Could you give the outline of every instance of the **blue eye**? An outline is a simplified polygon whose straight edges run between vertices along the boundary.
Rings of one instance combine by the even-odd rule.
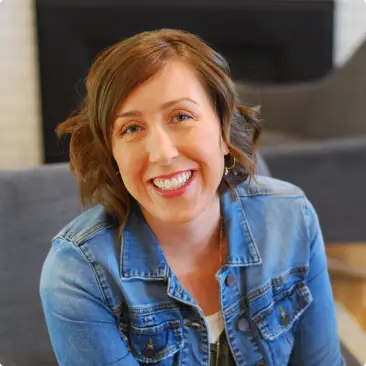
[[[129,134],[133,134],[139,131],[140,130],[140,126],[136,125],[131,125],[133,126],[129,126],[124,129],[123,129],[121,134],[124,135]]]
[[[179,113],[175,114],[173,118],[176,122],[182,122],[186,120],[188,120],[192,118],[193,117],[188,114],[184,113],[179,112],[181,113]]]

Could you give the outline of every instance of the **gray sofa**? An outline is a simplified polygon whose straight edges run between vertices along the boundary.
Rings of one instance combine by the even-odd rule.
[[[51,348],[39,298],[39,281],[42,264],[50,247],[50,240],[61,228],[65,224],[82,210],[78,201],[76,183],[68,171],[67,166],[62,164],[31,169],[25,169],[14,171],[0,171],[0,286],[1,290],[0,307],[0,364],[7,366],[41,366],[56,365],[55,357]]]
[[[312,202],[319,216],[324,238],[326,243],[341,242],[366,242],[366,229],[365,218],[366,196],[365,186],[366,178],[366,137],[359,138],[335,139],[325,141],[299,142],[263,147],[261,151],[274,177],[291,182],[301,187]]]
[[[77,187],[65,164],[12,171],[0,171],[0,286],[1,290],[0,307],[0,364],[7,366],[42,366],[57,365],[51,348],[39,298],[39,279],[42,265],[50,246],[50,240],[58,230],[81,211],[77,195]],[[346,151],[342,150],[331,153],[335,161],[328,155],[316,150],[310,153],[298,151],[287,156],[284,152],[263,151],[274,174],[305,185],[314,200],[315,205],[322,213],[326,226],[326,230],[332,235],[336,233],[345,238],[348,232],[347,226],[360,224],[361,228],[355,228],[358,234],[362,234],[364,225],[360,220],[355,222],[350,217],[350,222],[341,225],[347,233],[343,233],[341,228],[333,227],[332,219],[337,218],[332,207],[328,207],[328,200],[332,202],[344,200],[350,205],[344,208],[349,215],[360,197],[361,185],[357,187],[358,168],[352,166],[352,160],[356,165],[357,154],[365,152],[365,147],[353,147]],[[322,182],[328,185],[328,173],[331,182],[335,179],[338,185],[323,194],[318,192],[321,186],[313,183],[315,173],[319,175]],[[338,163],[343,153],[349,168],[348,177],[339,173]],[[345,349],[344,351],[350,366],[358,366]],[[264,174],[269,174],[262,160],[259,171]],[[343,192],[349,199],[340,197],[336,189],[343,187]]]

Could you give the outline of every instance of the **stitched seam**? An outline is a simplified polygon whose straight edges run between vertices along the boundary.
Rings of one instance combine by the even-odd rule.
[[[147,305],[145,309],[143,306],[139,307],[135,307],[135,308],[131,307],[129,310],[131,316],[141,317],[146,316],[160,312],[168,310],[178,310],[181,308],[175,304],[160,304],[155,306]]]
[[[169,348],[165,350],[158,352],[157,353],[152,359],[144,357],[146,356],[141,356],[137,355],[136,358],[137,360],[142,362],[149,363],[154,362],[152,363],[158,362],[162,360],[168,356],[171,356],[177,352],[181,348],[182,348],[183,343],[184,342],[180,341],[178,343],[173,345]]]
[[[310,229],[310,222],[309,205],[308,201],[305,196],[304,199],[304,203],[305,201],[304,208],[304,212],[305,210],[304,216],[305,214],[306,228],[307,234],[310,247],[310,249],[313,242],[313,239],[311,238]],[[326,268],[327,270],[327,265],[325,265],[320,271],[311,278],[310,278],[306,281],[309,283],[316,279],[318,277],[323,273]],[[310,251],[310,256],[311,254],[311,249]]]
[[[321,275],[322,275],[325,270],[327,270],[327,266],[324,266],[319,272],[319,273],[315,275],[315,276],[308,280],[307,279],[307,284],[311,283],[313,281],[319,277]]]
[[[240,209],[244,220],[245,226],[249,235],[251,241],[255,250],[257,258],[261,264],[262,261],[258,250],[258,249],[254,241],[254,239],[249,227],[244,209],[242,204],[240,201],[240,197],[238,192],[236,188],[233,188],[234,191],[240,203]]]
[[[117,360],[107,364],[104,366],[112,366],[116,364],[118,362],[122,361],[130,355],[130,352],[127,352],[127,354],[121,358]]]
[[[273,330],[272,332],[268,330],[268,327],[266,326],[263,327],[263,334],[266,335],[269,340],[273,340],[277,338],[278,336],[279,335],[291,328],[292,326],[299,317],[299,315],[303,313],[310,305],[310,303],[308,303],[305,307],[297,309],[298,310],[294,312],[292,322],[285,327],[280,326]],[[274,304],[271,305],[274,306]]]
[[[290,277],[297,274],[306,273],[308,272],[308,268],[304,267],[296,267],[289,270],[278,276],[273,277],[268,280],[264,285],[252,291],[247,295],[247,299],[248,303],[265,294],[266,293],[272,288],[280,287],[286,284]]]
[[[94,235],[98,232],[104,229],[108,229],[115,226],[115,225],[111,224],[105,225],[99,223],[94,225],[89,229],[79,234],[76,234],[72,236],[68,235],[69,233],[64,234],[62,233],[57,234],[53,239],[53,240],[58,238],[67,240],[77,247],[81,245],[88,239]]]
[[[309,229],[310,224],[309,209],[307,201],[305,197],[303,197],[304,201],[304,205],[303,206],[304,210],[303,210],[305,225],[306,223],[306,230],[308,238],[309,244],[311,244],[312,240],[311,241],[310,231],[310,227]]]
[[[84,232],[79,235],[75,235],[73,239],[73,242],[77,245],[82,245],[85,241],[98,232],[104,229],[107,229],[115,226],[116,225],[108,224],[110,225],[105,225],[98,223],[88,230]]]
[[[248,303],[267,293],[271,288],[272,283],[271,279],[264,284],[264,285],[257,289],[247,295],[247,299]]]

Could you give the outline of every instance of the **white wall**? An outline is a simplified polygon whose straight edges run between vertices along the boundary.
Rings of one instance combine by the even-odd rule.
[[[366,37],[366,0],[336,0],[335,27],[334,54],[334,61],[336,66],[341,66],[351,57],[354,52],[360,45]]]
[[[38,165],[42,160],[39,95],[38,74],[36,58],[35,21],[32,4],[32,0],[3,0],[0,4],[0,125],[0,168],[14,168]]]
[[[32,0],[3,0],[0,4],[0,48],[1,52],[0,61],[0,168],[14,168],[38,165],[42,160],[41,125],[39,96],[38,69],[35,36],[35,17]],[[341,66],[352,54],[366,36],[366,0],[337,0],[335,27],[335,64]]]

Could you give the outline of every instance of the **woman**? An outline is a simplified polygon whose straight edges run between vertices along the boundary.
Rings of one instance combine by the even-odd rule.
[[[57,234],[43,268],[40,288],[44,311],[53,347],[59,364],[64,366],[101,365],[290,365],[343,366],[338,340],[332,294],[327,272],[323,241],[315,211],[300,189],[288,183],[255,175],[255,146],[261,131],[257,111],[239,105],[226,60],[194,35],[177,30],[162,30],[142,33],[117,44],[100,55],[92,66],[86,82],[87,92],[85,103],[80,112],[60,125],[58,133],[71,133],[70,154],[71,168],[79,183],[82,202],[94,205]]]

